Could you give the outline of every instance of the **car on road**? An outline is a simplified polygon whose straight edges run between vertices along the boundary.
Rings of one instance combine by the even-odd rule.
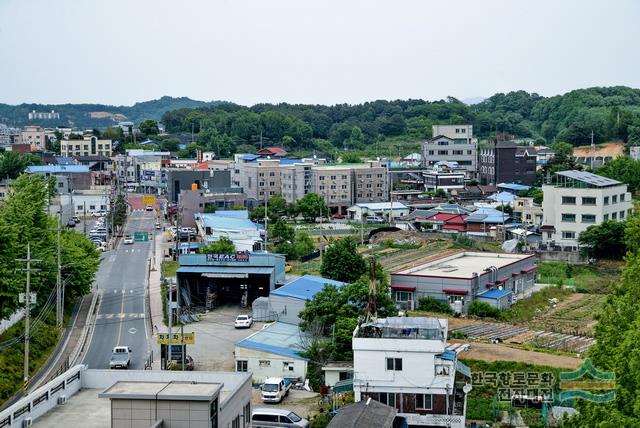
[[[130,365],[131,349],[126,346],[117,346],[113,348],[112,353],[109,364],[110,369],[121,368],[128,369]]]
[[[133,239],[132,235],[128,234],[127,233],[124,237],[123,243],[126,245],[130,245],[134,243],[134,239]]]
[[[147,204],[146,207],[146,211],[153,211],[154,207],[153,209],[153,205],[149,204]]]
[[[155,222],[154,226],[156,230],[157,230],[161,229],[161,225],[160,222]]]
[[[72,216],[71,218],[76,224],[80,223],[80,218],[77,216]]]
[[[271,407],[267,408],[260,408],[260,407],[253,410],[251,420],[251,427],[254,428],[280,427],[293,428],[309,428],[309,421],[301,417],[291,410],[280,408]]]
[[[75,228],[76,224],[76,223],[73,219],[69,219],[67,222],[66,226],[71,228]]]
[[[237,316],[234,323],[234,327],[237,329],[238,328],[249,328],[251,327],[253,322],[252,317],[252,315],[248,314],[242,314]]]
[[[96,211],[92,213],[92,216],[95,217],[102,217],[106,216],[107,212],[103,210],[99,210],[101,211]]]

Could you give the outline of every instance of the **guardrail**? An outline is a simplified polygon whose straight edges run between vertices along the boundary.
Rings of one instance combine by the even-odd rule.
[[[78,365],[34,391],[0,413],[0,428],[15,427],[19,427],[23,426],[23,421],[29,419],[32,421],[45,414],[52,409],[65,403],[67,399],[79,391],[82,385],[81,378],[82,374],[87,367],[83,365]]]

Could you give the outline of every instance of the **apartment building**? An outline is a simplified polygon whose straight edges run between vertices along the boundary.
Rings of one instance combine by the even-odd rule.
[[[51,112],[37,112],[36,110],[32,110],[32,111],[28,113],[28,119],[31,120],[56,120],[60,119],[60,114],[54,110],[51,110]]]
[[[20,142],[23,144],[29,144],[32,151],[42,151],[46,149],[46,133],[44,128],[40,126],[30,126],[24,126],[20,134]]]
[[[541,205],[534,203],[534,198],[530,197],[517,197],[514,199],[513,210],[514,223],[522,223],[528,226],[534,226],[538,227],[542,225],[543,210]]]
[[[271,196],[282,193],[281,180],[281,167],[279,159],[258,159],[254,161],[244,162],[240,162],[235,165],[234,177],[243,189],[248,201],[252,200],[258,203],[262,203]]]
[[[611,220],[624,220],[631,212],[632,208],[631,195],[627,190],[627,185],[618,181],[587,172],[574,170],[560,171],[555,174],[555,183],[543,185],[543,201],[542,206],[543,216],[541,229],[543,246],[553,250],[561,246],[565,251],[570,249],[578,250],[578,236],[590,226],[600,224],[604,221]]]
[[[359,164],[341,164],[321,165],[312,167],[313,192],[324,198],[328,206],[334,211],[345,214],[349,207],[357,203],[376,202],[387,201],[389,193],[388,184],[388,173],[386,161],[377,160]]]
[[[474,178],[477,170],[477,140],[473,138],[473,129],[472,125],[433,125],[432,130],[433,138],[427,141],[422,144],[422,165],[425,167],[432,166],[439,162],[456,162],[465,169],[468,178]]]
[[[280,161],[282,166],[281,173],[281,177],[282,195],[285,199],[287,203],[292,203],[309,193],[313,192],[313,174],[312,169],[314,165],[320,165],[326,163],[325,159],[319,159],[314,157],[309,159],[293,160],[284,159]]]
[[[484,185],[496,185],[500,183],[519,183],[529,185],[536,183],[536,177],[537,157],[534,149],[530,147],[525,147],[517,146],[515,142],[510,140],[506,141],[498,140],[484,144],[479,150],[479,173],[478,175],[480,183]]]
[[[166,152],[140,149],[127,150],[125,155],[116,155],[115,160],[114,169],[117,177],[121,182],[130,183],[137,183],[145,181],[145,171],[157,171],[161,179],[161,173],[159,168],[170,159],[170,152]],[[150,175],[147,172],[147,177]]]
[[[112,141],[99,139],[94,136],[85,136],[80,140],[73,140],[63,139],[61,142],[61,156],[71,157],[78,156],[102,156],[111,157],[112,153]]]
[[[15,143],[19,143],[20,139],[20,129],[16,128],[9,127],[4,124],[0,124],[0,147],[8,147]]]
[[[421,426],[463,428],[465,423],[467,392],[471,390],[471,370],[457,359],[457,352],[447,349],[448,320],[443,319],[420,317],[392,317],[384,319],[378,319],[358,325],[353,335],[354,402],[365,401],[369,398],[397,409],[397,417],[404,419],[405,426]]]

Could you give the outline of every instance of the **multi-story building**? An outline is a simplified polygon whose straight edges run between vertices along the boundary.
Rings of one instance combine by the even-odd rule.
[[[397,409],[397,418],[404,419],[405,426],[420,426],[461,428],[465,427],[466,394],[471,388],[471,370],[457,359],[457,352],[447,349],[448,320],[444,319],[417,317],[392,317],[384,319],[379,319],[359,325],[353,333],[353,385],[355,402],[365,401],[370,398]]]
[[[627,190],[627,185],[618,181],[587,172],[572,170],[557,172],[555,176],[555,183],[543,185],[543,201],[542,205],[543,215],[541,230],[543,244],[552,248],[561,247],[565,249],[578,249],[578,238],[581,232],[585,231],[589,226],[596,225],[608,220],[624,220],[632,211],[631,195]]]
[[[134,187],[145,179],[145,171],[149,171],[151,167],[149,165],[154,164],[153,168],[159,168],[161,166],[170,159],[170,152],[166,152],[140,149],[127,150],[124,155],[117,155],[115,158],[115,172],[118,180]],[[157,174],[161,179],[161,171],[158,169]],[[146,177],[150,177],[149,172]]]
[[[313,176],[312,167],[315,165],[325,164],[325,159],[310,158],[312,159],[290,160],[285,159],[281,160],[282,167],[281,176],[282,195],[285,199],[287,203],[292,203],[313,191]]]
[[[31,120],[56,120],[60,119],[60,114],[56,112],[53,110],[50,112],[38,112],[34,110],[28,113],[28,119]]]
[[[468,178],[474,178],[477,170],[477,140],[473,138],[473,129],[472,125],[433,125],[432,130],[433,139],[427,141],[422,144],[422,165],[425,167],[432,166],[439,162],[456,162],[465,169]]]
[[[248,201],[255,201],[258,203],[262,203],[270,197],[274,195],[282,193],[281,180],[281,167],[279,159],[258,159],[254,161],[237,163],[234,168],[239,172],[234,174],[244,191]]]
[[[534,198],[530,197],[517,197],[514,199],[513,210],[514,223],[522,223],[528,226],[533,226],[538,227],[542,225],[543,210],[541,205],[534,203]]]
[[[20,129],[16,128],[9,127],[4,124],[0,124],[0,147],[6,147],[10,146],[15,143],[20,143]]]
[[[480,147],[479,164],[479,180],[482,185],[496,185],[500,183],[519,183],[531,185],[536,182],[536,166],[537,157],[534,149],[530,147],[525,147],[517,146],[514,141],[507,141],[500,140],[487,143]]]
[[[423,171],[422,173],[424,181],[424,190],[428,192],[437,191],[439,188],[448,192],[454,190],[461,190],[465,188],[464,178],[466,174],[465,169],[454,163],[446,162],[440,162],[435,164],[431,170]]]
[[[231,185],[231,171],[210,170],[170,169],[167,169],[164,173],[166,177],[168,201],[175,203],[179,201],[181,193],[185,191],[192,190],[195,184],[195,190],[201,191],[204,195],[217,194],[229,194],[231,199],[233,194],[242,193],[242,189]],[[224,196],[217,198],[224,200]]]
[[[83,137],[81,140],[73,140],[63,139],[61,142],[61,155],[69,157],[80,156],[103,156],[110,157],[112,154],[112,141],[99,139],[97,137],[88,135]]]
[[[46,133],[44,128],[40,126],[33,126],[29,125],[24,127],[21,132],[21,143],[30,145],[32,151],[42,151],[46,149]]]

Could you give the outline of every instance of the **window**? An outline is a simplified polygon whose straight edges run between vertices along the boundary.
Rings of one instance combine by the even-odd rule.
[[[415,394],[416,409],[425,410],[432,410],[432,395],[430,394]]]
[[[325,178],[325,176],[319,176],[319,180],[323,181]]]
[[[595,215],[583,214],[582,217],[582,222],[585,223],[595,223],[596,221],[596,217]]]
[[[387,405],[391,407],[395,407],[396,400],[395,393],[388,393],[383,392],[379,393],[379,401],[382,403]]]
[[[336,180],[336,176],[334,175],[329,177],[331,178],[329,179],[333,180]]]
[[[594,197],[582,197],[582,205],[596,205],[596,198]]]
[[[275,186],[275,182],[271,181],[273,182],[269,182],[269,184],[271,187]]]
[[[429,150],[428,153],[430,155],[434,155],[434,150]]]
[[[265,184],[265,182],[259,182],[258,186],[259,185],[260,186],[264,186]]]
[[[563,213],[562,216],[562,222],[575,222],[576,218],[576,215],[574,214],[569,214]]]
[[[463,150],[453,150],[453,155],[463,155],[464,151],[463,153]]]
[[[320,185],[319,188],[320,190],[324,190],[325,188],[325,186],[324,185]]]
[[[568,196],[563,196],[562,199],[562,204],[569,205],[575,205],[576,203],[576,197]]]
[[[467,150],[467,155],[472,155],[472,150]]]
[[[263,368],[264,367],[270,367],[271,365],[271,361],[269,360],[259,360],[259,367]]]
[[[448,155],[448,151],[446,150],[439,150],[438,153],[440,155]]]
[[[608,205],[609,203],[609,196],[605,196],[604,199],[604,205]]]
[[[617,213],[615,212],[611,214],[611,219],[613,220],[617,220]]]
[[[409,302],[411,299],[412,293],[404,291],[396,291],[395,293],[396,301],[399,302]]]
[[[402,371],[402,359],[400,358],[386,358],[386,364],[387,370],[394,371]]]
[[[232,423],[231,428],[240,428],[240,417],[239,415],[231,421],[233,422]]]
[[[275,172],[271,172],[270,171],[269,176],[274,177],[275,176]]]
[[[440,140],[442,141],[438,141],[438,145],[441,146],[446,146],[448,145],[448,141]]]
[[[436,364],[435,367],[435,375],[440,376],[448,376],[450,373],[450,366],[445,365],[441,364]]]
[[[341,176],[343,180],[346,180],[347,179],[347,175],[343,175]]]
[[[622,220],[625,218],[625,213],[624,211],[620,211],[619,214],[619,219]]]
[[[248,370],[248,361],[246,360],[238,360],[236,363],[236,371],[239,372],[247,372]]]
[[[289,362],[285,361],[284,363],[283,361],[283,371],[287,372],[291,372],[294,371],[294,362]]]
[[[562,233],[562,238],[565,239],[575,239],[575,232],[569,231],[565,231],[563,232]]]
[[[262,172],[260,172],[259,175],[259,177],[264,177],[264,173]]]
[[[95,205],[90,205],[89,208],[91,210],[95,210]]]
[[[260,414],[254,414],[252,418],[253,422],[254,421],[273,422],[278,423],[279,419],[278,415]]]
[[[552,239],[553,235],[553,233],[551,232],[547,232],[547,239]]]
[[[329,187],[333,190],[336,189],[336,185],[334,184],[333,184]]]
[[[619,197],[620,202],[624,202],[625,200],[625,194],[620,194]]]
[[[613,195],[611,198],[612,200],[612,204],[618,203],[617,202],[617,195]]]
[[[609,219],[609,214],[604,214],[603,219],[604,221],[608,221]]]

